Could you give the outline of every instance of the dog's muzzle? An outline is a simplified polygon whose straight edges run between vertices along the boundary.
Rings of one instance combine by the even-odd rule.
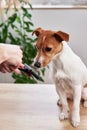
[[[42,67],[41,66],[41,63],[37,61],[38,62],[35,62],[34,66],[38,68]]]

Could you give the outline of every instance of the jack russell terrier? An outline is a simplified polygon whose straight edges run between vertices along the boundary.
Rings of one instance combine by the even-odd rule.
[[[37,50],[38,48],[37,54],[35,58],[34,65],[39,68],[47,66],[49,62],[50,63],[52,60],[53,68],[53,74],[55,82],[56,88],[56,90],[59,96],[60,101],[62,105],[62,110],[60,114],[59,119],[62,120],[69,118],[69,109],[67,99],[70,94],[72,94],[73,98],[73,107],[72,111],[71,122],[74,127],[78,127],[80,122],[80,103],[81,99],[84,99],[84,107],[87,107],[87,88],[86,90],[87,84],[87,69],[83,62],[81,60],[71,49],[68,45],[67,43],[69,39],[69,35],[67,33],[60,31],[57,32],[49,30],[44,30],[41,28],[37,28],[33,33],[34,35],[35,33],[38,38],[38,40],[36,44]]]

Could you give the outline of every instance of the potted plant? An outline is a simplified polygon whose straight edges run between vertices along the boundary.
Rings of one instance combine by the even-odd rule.
[[[32,37],[31,35],[33,30],[34,25],[32,21],[32,16],[29,11],[29,10],[26,9],[24,5],[26,5],[26,4],[31,8],[32,8],[31,4],[26,0],[27,1],[22,1],[22,5],[21,5],[19,10],[19,6],[16,5],[16,3],[14,3],[14,13],[10,16],[9,16],[11,5],[11,3],[8,4],[8,8],[6,8],[4,12],[8,17],[6,20],[2,20],[0,24],[0,42],[4,43],[8,43],[18,45],[20,45],[22,49],[23,53],[23,63],[27,63],[28,65],[32,64],[32,63],[37,51],[34,45],[34,43],[35,43],[37,39]],[[37,79],[36,81],[33,77],[30,77],[30,78],[24,75],[23,73],[19,75],[13,73],[12,76],[15,80],[15,83],[37,83]],[[43,69],[39,71],[38,70],[38,74],[42,76],[43,75],[44,75],[45,70]],[[21,1],[16,0],[15,2],[19,2],[20,5],[21,3]]]

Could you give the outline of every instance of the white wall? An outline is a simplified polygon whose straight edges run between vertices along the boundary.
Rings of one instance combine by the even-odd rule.
[[[46,0],[30,0],[30,3],[33,4],[41,4],[45,1],[48,1]]]
[[[32,20],[34,24],[35,28],[40,27],[44,28],[45,29],[57,30],[61,30],[66,32],[70,34],[70,39],[69,44],[74,51],[80,56],[86,65],[87,65],[87,55],[86,57],[87,53],[87,9],[32,9],[34,10],[30,11],[32,14]],[[1,78],[0,82],[10,82],[7,77],[9,77],[8,75],[4,75],[4,79],[6,80],[2,80],[2,77],[0,73],[0,80]],[[53,81],[49,79],[48,80],[49,75],[51,75],[49,70],[49,68],[47,72],[46,83],[51,82]]]
[[[32,4],[37,4],[35,5],[40,4],[50,4],[54,5],[59,4],[65,5],[66,3],[66,5],[71,4],[78,4],[82,5],[80,4],[85,5],[86,4],[87,6],[87,0],[30,0],[31,5]]]

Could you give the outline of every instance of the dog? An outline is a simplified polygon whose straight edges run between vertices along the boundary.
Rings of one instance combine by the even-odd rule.
[[[84,107],[87,107],[87,69],[86,67],[80,58],[80,57],[75,54],[69,46],[67,42],[69,41],[69,34],[66,33],[62,31],[57,31],[45,30],[41,28],[38,28],[32,33],[36,35],[38,39],[36,45],[37,49],[37,53],[34,62],[34,66],[38,68],[44,67],[48,65],[51,62],[53,66],[53,75],[57,92],[59,96],[59,103],[63,104],[62,105],[62,109],[60,114],[59,117],[60,120],[68,119],[69,117],[69,108],[67,100],[70,96],[68,95],[72,95],[73,99],[73,105],[71,117],[71,123],[74,127],[78,127],[80,123],[80,103],[81,99],[84,99],[84,104],[83,102]]]

